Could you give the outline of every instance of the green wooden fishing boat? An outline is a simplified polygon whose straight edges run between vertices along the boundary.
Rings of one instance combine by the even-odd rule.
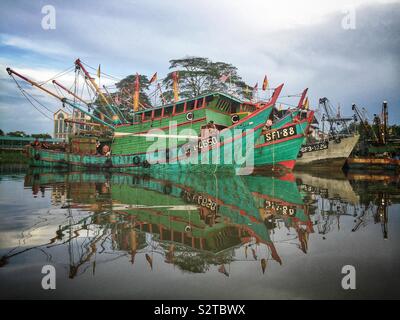
[[[110,169],[114,171],[199,171],[203,172],[232,171],[245,165],[248,155],[252,153],[255,142],[261,134],[262,129],[282,89],[283,84],[275,89],[273,96],[267,103],[259,104],[243,102],[232,96],[221,93],[213,93],[146,111],[138,112],[135,116],[135,123],[116,126],[111,147],[111,154],[107,156],[46,149],[38,146],[28,146],[26,150],[32,166],[102,169]],[[156,137],[158,143],[156,148],[153,144]],[[210,134],[210,127],[215,135]]]

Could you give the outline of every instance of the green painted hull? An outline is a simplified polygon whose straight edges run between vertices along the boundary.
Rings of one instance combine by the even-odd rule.
[[[272,129],[281,129],[288,128],[295,125],[296,130],[296,134],[293,136],[279,140],[275,140],[268,142],[263,141],[263,136],[260,137],[254,151],[254,162],[256,169],[260,170],[264,169],[268,169],[275,166],[287,169],[293,169],[300,150],[302,145],[305,141],[306,134],[309,124],[309,120],[305,119],[299,122],[292,122],[293,117],[299,113],[295,111],[292,114],[273,124]]]
[[[232,139],[218,141],[211,147],[200,152],[186,155],[185,150],[181,148],[177,148],[169,150],[169,159],[166,163],[159,159],[163,156],[161,149],[153,152],[135,154],[113,154],[109,157],[103,156],[79,154],[28,147],[27,151],[31,166],[43,167],[68,168],[73,169],[78,168],[95,169],[110,169],[113,171],[130,171],[161,172],[168,171],[175,172],[179,171],[200,172],[208,172],[212,173],[217,172],[234,171],[244,165],[245,159],[239,157],[250,153],[256,141],[259,137],[261,133],[262,127],[272,110],[270,106],[256,112],[240,122],[224,130]],[[255,135],[249,139],[246,135],[250,130]],[[147,168],[144,165],[146,159],[150,164]],[[227,157],[227,155],[235,155],[232,157]]]

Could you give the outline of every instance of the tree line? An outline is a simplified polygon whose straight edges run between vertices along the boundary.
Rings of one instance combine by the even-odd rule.
[[[52,138],[50,134],[46,133],[32,134],[30,135],[24,132],[25,131],[16,130],[18,131],[13,131],[6,133],[1,129],[0,130],[0,136],[20,137],[30,137],[37,138],[50,139]]]

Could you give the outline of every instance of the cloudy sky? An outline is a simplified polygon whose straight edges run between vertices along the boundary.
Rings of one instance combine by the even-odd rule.
[[[317,105],[319,97],[328,97],[335,106],[340,103],[343,113],[351,114],[351,102],[367,109],[370,117],[380,111],[382,100],[388,100],[390,123],[400,122],[400,1],[356,0],[321,1],[317,0],[290,1],[248,0],[167,0],[135,1],[131,0],[109,1],[21,1],[1,0],[0,5],[2,16],[0,23],[0,128],[5,132],[21,129],[29,133],[42,132],[52,133],[52,122],[27,103],[5,71],[7,65],[36,79],[42,81],[71,66],[77,57],[93,66],[102,65],[102,71],[120,77],[137,72],[151,76],[156,70],[161,76],[167,73],[170,59],[193,55],[231,63],[238,67],[239,72],[248,83],[262,82],[264,74],[268,75],[272,86],[285,82],[283,95],[296,94],[308,86],[310,100],[313,106]],[[56,30],[43,30],[41,23],[44,15],[41,11],[44,5],[53,5],[56,11]],[[53,110],[60,108],[60,103],[35,91],[31,91],[37,99]],[[345,28],[349,13],[356,18],[349,23],[356,29]],[[283,98],[283,102],[295,102]]]

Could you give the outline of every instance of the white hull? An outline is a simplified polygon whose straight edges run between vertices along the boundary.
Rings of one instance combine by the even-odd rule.
[[[334,141],[329,141],[328,148],[326,149],[307,152],[304,152],[301,157],[298,158],[296,162],[296,166],[302,166],[312,164],[319,166],[338,166],[342,167],[356,145],[359,139],[359,134],[353,136],[341,138],[340,142],[338,143]]]

